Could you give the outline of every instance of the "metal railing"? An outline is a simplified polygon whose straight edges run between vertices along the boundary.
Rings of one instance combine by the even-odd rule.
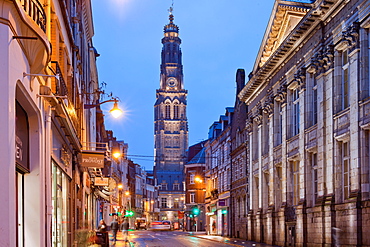
[[[108,152],[109,150],[109,148],[108,143],[104,142],[84,142],[82,146],[82,150],[99,151]]]
[[[57,95],[62,96],[68,95],[68,89],[63,76],[59,63],[56,61],[51,61],[52,67],[54,71],[55,74],[59,74],[59,80],[58,80],[55,78],[53,78],[52,83],[52,90],[53,94]]]
[[[24,10],[35,22],[45,33],[46,31],[46,15],[42,5],[38,0],[18,0],[16,1],[20,2],[23,7]]]

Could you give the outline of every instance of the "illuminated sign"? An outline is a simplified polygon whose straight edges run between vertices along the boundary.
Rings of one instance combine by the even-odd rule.
[[[97,177],[95,177],[94,180],[94,185],[97,186],[108,186],[109,184],[109,178]]]
[[[104,152],[85,151],[84,150],[81,154],[81,166],[83,167],[102,168],[104,167]]]

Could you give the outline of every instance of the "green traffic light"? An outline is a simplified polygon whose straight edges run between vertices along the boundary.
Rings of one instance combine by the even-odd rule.
[[[135,214],[134,213],[133,211],[126,211],[126,212],[125,216],[127,217],[131,217]]]
[[[198,215],[200,212],[199,208],[193,208],[193,210],[192,210],[194,215]]]

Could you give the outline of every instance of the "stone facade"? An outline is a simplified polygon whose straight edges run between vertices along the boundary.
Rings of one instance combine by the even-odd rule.
[[[231,150],[230,154],[231,160],[231,199],[232,203],[231,214],[231,224],[234,226],[231,230],[231,235],[242,238],[247,238],[248,221],[247,218],[247,204],[249,199],[248,188],[248,179],[246,165],[247,151],[246,147],[247,133],[245,124],[247,117],[247,107],[240,99],[236,97],[234,108],[233,120],[231,124]],[[240,92],[245,85],[245,71],[242,69],[238,69],[236,76],[236,95]]]
[[[155,155],[154,174],[159,187],[160,212],[159,219],[164,220],[179,221],[177,212],[184,209],[184,165],[186,162],[186,151],[188,147],[188,128],[186,112],[187,100],[187,92],[184,88],[183,76],[182,55],[180,47],[181,41],[179,37],[179,27],[173,23],[174,17],[170,12],[170,23],[164,27],[164,36],[162,39],[163,46],[161,56],[160,88],[156,91],[157,99],[154,106],[154,131],[155,147],[154,151]]]
[[[246,230],[248,239],[283,246],[370,246],[369,238],[366,233],[369,229],[369,195],[370,117],[368,113],[370,103],[369,62],[369,40],[370,2],[362,0],[340,1],[281,1],[277,0],[263,42],[250,78],[238,96],[248,107],[247,132],[247,172],[249,196]]]

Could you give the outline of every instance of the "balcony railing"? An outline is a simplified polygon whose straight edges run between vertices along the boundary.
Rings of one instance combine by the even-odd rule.
[[[23,7],[24,10],[35,22],[45,33],[46,31],[46,15],[42,5],[41,4],[38,0],[18,0],[18,2],[20,2]]]
[[[57,95],[62,96],[68,95],[68,91],[67,86],[64,79],[61,69],[58,62],[56,61],[52,61],[52,67],[55,73],[58,74],[59,74],[59,80],[58,80],[55,78],[52,79],[52,90],[53,94]]]

